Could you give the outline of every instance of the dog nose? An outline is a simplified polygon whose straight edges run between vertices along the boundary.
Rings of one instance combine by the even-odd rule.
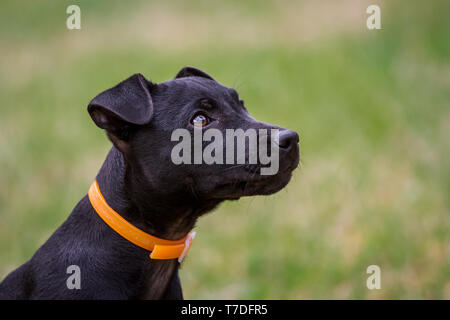
[[[278,144],[281,149],[289,150],[291,147],[299,142],[299,137],[297,133],[297,132],[290,130],[284,130],[280,132],[279,137],[279,142]]]

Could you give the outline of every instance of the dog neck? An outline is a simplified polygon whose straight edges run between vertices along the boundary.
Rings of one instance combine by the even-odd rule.
[[[193,227],[198,216],[198,209],[189,203],[183,206],[173,204],[164,197],[156,196],[156,192],[145,186],[139,185],[137,178],[119,150],[113,147],[110,151],[96,178],[102,193],[108,205],[134,226],[151,235],[168,240],[176,240],[185,236]],[[177,272],[179,264],[176,259],[166,260],[152,260],[146,254],[142,266],[145,279],[143,284],[141,298],[150,299],[158,299],[162,297],[173,280]],[[143,249],[133,246],[135,252]],[[121,251],[121,255],[130,253]],[[105,223],[104,228],[110,228]]]
[[[112,208],[128,221],[140,229],[150,234],[163,239],[174,240],[184,237],[194,226],[199,214],[199,208],[189,200],[182,204],[177,203],[170,195],[162,196],[159,190],[153,190],[142,179],[142,175],[139,170],[127,163],[122,154],[119,150],[113,147],[110,151],[97,177],[98,182],[102,193],[108,205]],[[189,195],[178,195],[179,198],[190,198]]]

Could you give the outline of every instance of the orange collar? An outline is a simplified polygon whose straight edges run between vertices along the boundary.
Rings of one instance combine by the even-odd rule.
[[[91,203],[94,209],[103,220],[103,221],[124,238],[136,245],[151,252],[150,257],[152,259],[173,259],[177,258],[180,263],[189,250],[195,236],[195,232],[189,233],[183,238],[178,240],[168,240],[159,238],[151,235],[137,228],[122,217],[108,205],[101,192],[97,182],[95,179],[89,190],[88,195]]]

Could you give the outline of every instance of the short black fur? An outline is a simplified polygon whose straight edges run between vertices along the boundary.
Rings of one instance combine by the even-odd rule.
[[[157,84],[151,83],[140,74],[136,74],[94,98],[88,106],[88,110],[94,122],[106,132],[113,146],[97,176],[97,181],[108,204],[130,222],[139,228],[155,236],[168,239],[179,239],[192,230],[198,217],[214,209],[220,202],[258,194],[263,195],[277,192],[289,182],[292,170],[297,167],[299,160],[298,136],[295,132],[257,121],[249,115],[234,89],[223,86],[206,73],[193,67],[184,67],[173,80]],[[178,270],[180,265],[177,260],[151,260],[147,251],[130,243],[107,226],[96,213],[85,195],[75,207],[68,218],[33,256],[30,260],[8,275],[0,285],[0,299],[183,299]],[[189,120],[200,110],[215,120],[209,126],[223,131],[227,128],[276,128],[281,130],[280,141],[280,171],[276,175],[264,177],[255,175],[247,166],[213,165],[174,165],[170,159],[170,153],[174,143],[170,138],[172,131],[178,128],[193,129]],[[68,289],[66,282],[69,276],[66,272],[69,265],[78,265],[81,271],[81,289]]]

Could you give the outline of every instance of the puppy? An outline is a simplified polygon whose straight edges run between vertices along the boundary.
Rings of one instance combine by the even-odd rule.
[[[88,112],[97,126],[104,129],[113,145],[90,190],[75,207],[68,218],[33,256],[30,260],[8,275],[0,285],[0,299],[183,299],[178,272],[180,262],[189,248],[192,240],[192,230],[198,217],[210,211],[223,201],[247,196],[272,194],[286,186],[299,162],[299,137],[295,132],[255,120],[248,112],[235,90],[222,85],[204,72],[192,67],[184,67],[173,80],[157,84],[148,81],[140,74],[136,74],[95,97],[88,106]],[[235,140],[239,135],[229,135],[231,129],[244,134],[241,144],[220,144],[220,135]],[[149,248],[136,241],[135,235],[142,235],[143,239],[153,239],[156,244]],[[256,134],[258,148],[270,149],[266,154],[257,152],[249,146]],[[71,285],[70,270],[77,270],[79,278]],[[212,142],[214,136],[214,152],[206,151],[208,138]],[[267,158],[278,161],[269,173]],[[180,148],[181,140],[187,134],[194,138],[190,141],[182,141],[185,148]],[[265,161],[251,162],[255,154]]]

